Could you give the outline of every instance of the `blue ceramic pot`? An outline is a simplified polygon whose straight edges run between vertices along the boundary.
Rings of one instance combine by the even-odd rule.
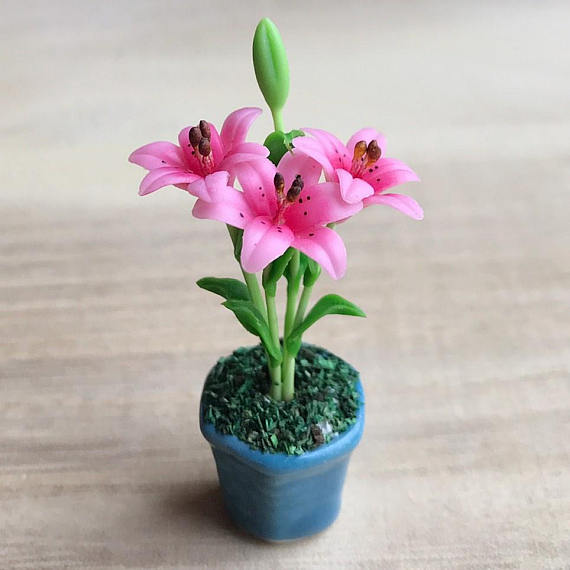
[[[250,449],[248,445],[234,436],[219,434],[213,425],[204,422],[201,405],[200,424],[202,433],[211,445],[226,506],[234,522],[244,530],[259,538],[271,541],[293,540],[311,535],[323,530],[333,523],[340,510],[342,489],[351,453],[360,440],[364,425],[364,394],[359,380],[357,386],[361,402],[354,425],[329,443],[299,456],[268,453]]]

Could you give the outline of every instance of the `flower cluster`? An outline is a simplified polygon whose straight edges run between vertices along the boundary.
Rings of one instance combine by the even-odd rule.
[[[382,204],[392,207],[415,219],[423,218],[423,210],[412,197],[387,191],[401,183],[419,180],[417,176],[404,162],[385,156],[385,138],[373,128],[360,129],[344,144],[333,135],[323,130],[307,128],[284,132],[282,114],[289,90],[289,67],[279,32],[272,22],[263,18],[256,30],[253,43],[254,67],[258,84],[271,111],[275,129],[261,144],[246,141],[248,131],[262,110],[249,107],[236,110],[227,117],[219,133],[212,123],[202,120],[196,125],[183,128],[176,143],[154,142],[135,150],[128,160],[148,170],[140,185],[139,194],[145,195],[172,184],[196,198],[193,208],[193,217],[220,221],[227,225],[244,279],[209,277],[198,280],[198,286],[224,297],[223,305],[232,311],[247,331],[258,336],[266,351],[270,382],[269,395],[276,400],[291,400],[294,396],[295,358],[299,351],[303,333],[323,316],[333,314],[365,316],[360,308],[338,295],[325,295],[308,310],[311,291],[323,267],[334,280],[344,276],[347,261],[346,247],[335,228],[369,205]],[[287,301],[283,334],[279,329],[276,305],[276,285],[283,276],[287,281]],[[262,270],[262,293],[256,274]]]
[[[419,180],[412,169],[399,160],[385,157],[385,137],[371,127],[359,130],[344,144],[332,134],[322,130],[309,128],[301,129],[306,135],[293,138],[291,151],[285,153],[276,166],[268,158],[269,150],[262,145],[245,141],[249,127],[262,110],[255,108],[244,108],[235,111],[227,117],[219,134],[213,124],[203,120],[196,126],[184,128],[179,134],[178,145],[168,142],[154,142],[135,150],[128,160],[150,170],[141,182],[139,194],[145,195],[165,186],[174,185],[197,197],[192,214],[197,218],[216,220],[244,230],[241,263],[246,272],[255,273],[266,267],[291,247],[303,253],[318,263],[335,279],[342,277],[346,268],[346,250],[340,235],[329,225],[345,221],[367,206],[374,204],[388,205],[415,219],[423,218],[422,209],[414,199],[406,195],[386,192],[391,188],[405,182]],[[236,188],[236,178],[241,189]]]

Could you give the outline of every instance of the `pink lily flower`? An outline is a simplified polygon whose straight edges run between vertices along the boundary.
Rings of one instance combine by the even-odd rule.
[[[220,135],[213,124],[201,120],[198,126],[183,128],[178,137],[178,145],[164,141],[150,143],[134,151],[129,157],[129,161],[141,166],[149,171],[140,184],[139,195],[145,195],[172,184],[196,196],[193,184],[216,172],[225,171],[231,173],[235,165],[245,161],[252,161],[267,158],[269,151],[261,144],[244,142],[248,131],[252,123],[262,111],[257,108],[242,108],[231,113],[225,120]]]
[[[244,229],[241,262],[245,271],[253,273],[261,270],[291,247],[296,248],[319,263],[335,280],[342,277],[346,268],[346,249],[340,236],[325,225],[351,216],[362,209],[362,203],[350,204],[342,199],[338,182],[318,183],[321,172],[320,166],[313,160],[304,156],[287,153],[276,168],[268,159],[251,163],[243,162],[236,166],[237,177],[244,192],[227,185],[228,178],[218,174],[216,180],[211,176],[203,181],[193,211],[194,217],[217,220]]]
[[[320,129],[301,129],[312,136],[299,137],[294,140],[295,152],[311,157],[323,167],[326,180],[339,182],[341,194],[345,201],[352,204],[362,201],[364,206],[375,204],[384,204],[396,209],[417,220],[423,219],[423,211],[420,205],[412,198],[406,195],[385,192],[389,189],[404,182],[419,181],[419,178],[412,169],[398,159],[384,158],[385,137],[373,128],[365,128],[356,132],[345,145],[333,135]]]

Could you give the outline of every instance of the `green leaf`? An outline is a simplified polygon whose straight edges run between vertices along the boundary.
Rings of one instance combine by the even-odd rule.
[[[256,336],[258,336],[266,349],[273,365],[279,365],[282,359],[281,347],[273,342],[268,324],[263,316],[250,300],[235,300],[229,299],[222,304],[234,313],[239,321],[247,331]]]
[[[270,152],[268,159],[276,165],[277,165],[286,152],[290,151],[294,148],[293,139],[298,137],[305,136],[305,132],[295,129],[287,133],[280,131],[274,131],[268,135],[264,142],[264,145]]]
[[[316,261],[312,259],[305,255],[306,259],[306,268],[304,272],[303,285],[309,287],[313,286],[320,276],[321,272],[321,267]]]
[[[255,73],[259,87],[268,105],[273,112],[280,111],[285,104],[289,91],[289,68],[285,48],[279,30],[269,18],[263,18],[256,27],[253,40],[253,60]]]
[[[274,261],[263,271],[262,278],[262,284],[270,296],[275,297],[276,291],[276,287],[278,280],[282,277],[294,251],[294,248],[288,248],[285,253]]]
[[[201,288],[221,296],[228,300],[239,300],[250,301],[250,296],[247,286],[240,280],[228,278],[205,277],[197,281],[197,285]]]
[[[296,354],[300,347],[302,334],[311,326],[324,316],[332,314],[336,314],[363,317],[366,316],[364,312],[354,304],[338,295],[333,294],[329,294],[324,296],[314,305],[305,318],[290,334],[286,340],[288,351],[293,354]]]

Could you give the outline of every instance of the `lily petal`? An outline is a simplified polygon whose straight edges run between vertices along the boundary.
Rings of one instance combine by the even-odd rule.
[[[163,187],[170,185],[194,182],[199,176],[179,167],[165,167],[152,170],[144,177],[140,185],[139,191],[139,195],[143,196],[153,192]]]
[[[373,187],[376,194],[380,193],[388,189],[403,183],[408,182],[419,181],[419,177],[411,168],[401,161],[391,158],[381,158],[377,163],[370,168],[363,174],[363,178]]]
[[[296,202],[290,205],[285,212],[286,224],[296,232],[317,226],[346,219],[360,211],[363,207],[362,202],[351,204],[346,202],[341,196],[339,184],[334,182],[325,182],[303,189]]]
[[[269,155],[269,150],[265,147],[257,143],[247,142],[243,142],[236,145],[233,149],[223,160],[219,165],[219,170],[226,170],[231,172],[235,165],[241,162],[250,162],[265,158]]]
[[[232,152],[237,145],[245,141],[248,132],[252,124],[261,113],[261,109],[253,107],[245,107],[237,110],[231,113],[225,120],[222,127],[220,137],[226,153]]]
[[[233,226],[239,228],[244,228],[248,221],[252,220],[254,216],[242,192],[231,187],[227,186],[223,188],[216,189],[216,200],[209,202],[202,199],[198,199],[195,204],[192,213],[195,218],[216,220]]]
[[[368,206],[374,204],[383,204],[398,210],[412,218],[418,220],[422,220],[424,216],[423,208],[412,198],[406,195],[388,193],[386,194],[376,194],[365,199],[363,205]]]
[[[225,190],[228,185],[229,175],[228,171],[219,171],[209,175],[204,178],[199,178],[190,184],[189,184],[187,189],[189,193],[207,202],[212,202],[219,201],[225,198]]]
[[[327,155],[320,142],[314,138],[307,136],[294,138],[293,144],[295,149],[294,151],[297,155],[301,153],[313,159],[321,165],[324,170],[325,176],[327,180],[337,181],[334,178],[334,168],[331,162],[331,157]]]
[[[249,162],[243,162],[235,165],[233,171],[236,174],[245,196],[252,209],[258,215],[265,215],[273,217],[277,210],[277,203],[274,185],[274,176],[277,171],[275,165],[267,159],[257,160],[253,163]]]
[[[334,169],[339,168],[345,168],[350,165],[352,158],[352,150],[350,156],[345,145],[334,135],[321,129],[308,128],[304,130],[317,140]]]
[[[358,178],[354,178],[350,173],[343,169],[337,169],[336,172],[340,186],[340,192],[343,199],[350,204],[355,204],[361,202],[365,198],[373,194],[374,194],[374,188],[367,182]]]
[[[167,166],[173,166],[184,167],[184,157],[180,148],[172,143],[164,141],[160,141],[147,144],[132,152],[129,157],[129,161],[149,170],[160,168]]]
[[[294,239],[293,232],[286,226],[276,226],[268,216],[259,216],[249,222],[244,229],[242,250],[241,257],[241,263],[245,271],[252,273],[262,270],[271,262],[283,254],[292,243]]]
[[[277,171],[283,175],[285,182],[285,190],[289,189],[297,174],[301,176],[305,186],[311,186],[318,183],[322,170],[322,166],[313,158],[303,153],[297,152],[294,149],[293,153],[287,151],[277,166]]]
[[[296,235],[293,246],[308,256],[316,261],[330,274],[333,279],[340,279],[344,274],[346,270],[346,265],[347,255],[345,246],[341,237],[334,230],[324,227],[316,227],[304,232],[300,235]]]

